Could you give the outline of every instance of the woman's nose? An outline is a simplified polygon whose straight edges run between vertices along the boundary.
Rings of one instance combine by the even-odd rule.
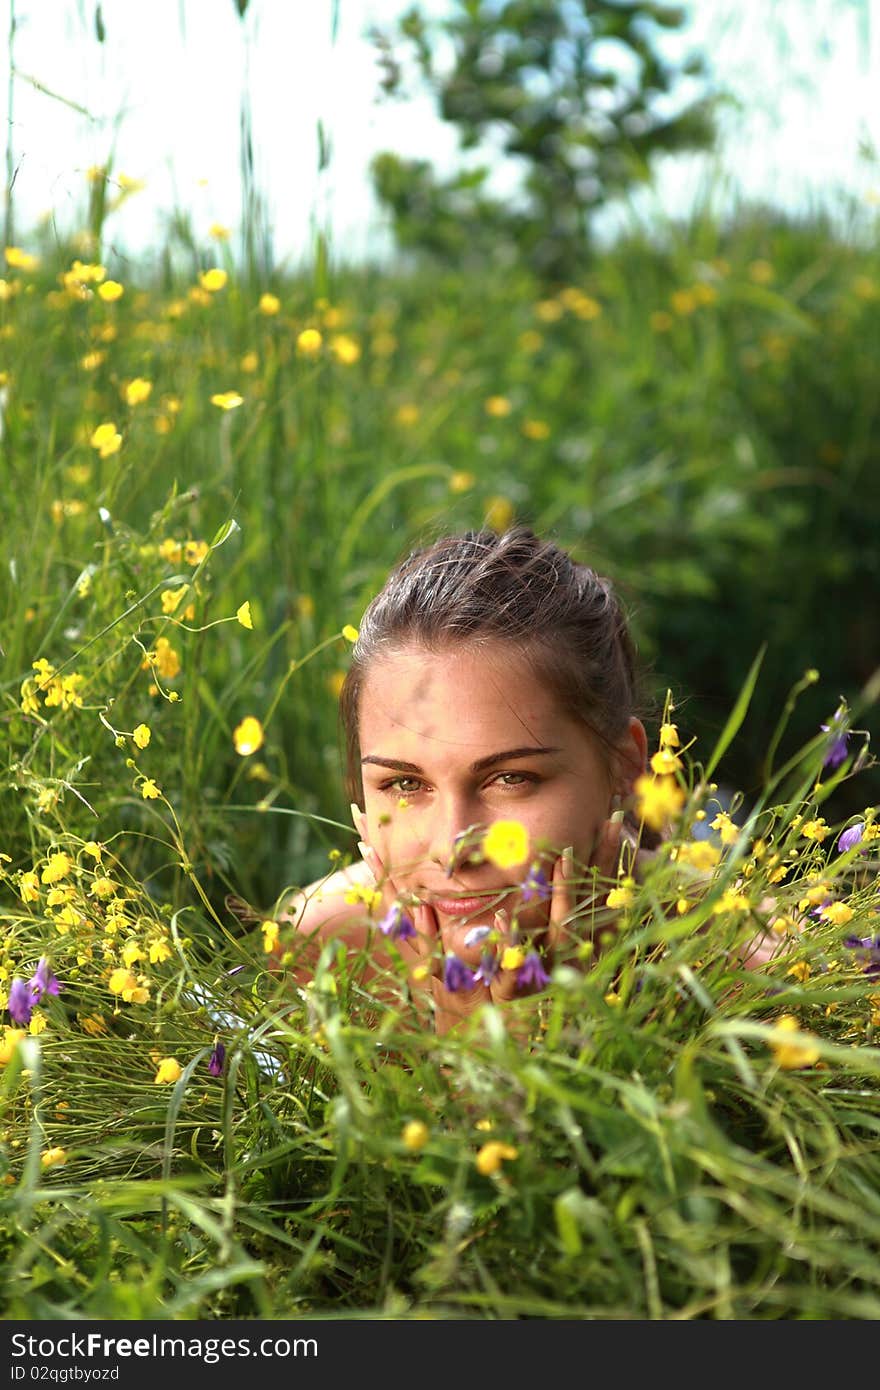
[[[476,809],[467,797],[448,797],[437,803],[430,827],[428,853],[431,862],[441,865],[447,873],[452,873],[464,865],[478,844],[482,828],[476,818]]]

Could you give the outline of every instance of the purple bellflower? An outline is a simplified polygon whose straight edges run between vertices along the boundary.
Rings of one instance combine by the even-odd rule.
[[[823,732],[836,734],[823,758],[823,766],[833,770],[840,766],[846,760],[849,734],[842,726],[844,711],[842,706],[837,709],[830,723],[819,726]]]
[[[534,900],[540,902],[550,898],[552,890],[545,873],[537,863],[532,865],[521,886],[522,901],[526,902]]]
[[[500,968],[499,958],[491,951],[482,952],[480,963],[473,975],[473,982],[489,988]]]
[[[45,994],[56,996],[60,993],[61,986],[58,980],[53,974],[46,958],[41,957],[34,975],[29,983],[36,993],[36,1002],[40,1002]]]
[[[843,944],[845,948],[854,950],[864,953],[864,971],[869,977],[874,978],[880,977],[880,936],[861,938],[849,936],[844,939]]]
[[[415,937],[416,933],[414,925],[411,919],[404,911],[400,903],[395,902],[378,924],[379,931],[391,940],[396,941]]]
[[[837,848],[839,854],[847,852],[860,843],[863,837],[865,827],[863,822],[859,822],[844,830],[838,840]]]
[[[37,998],[30,983],[16,977],[10,986],[7,1007],[13,1022],[19,1026],[26,1026],[30,1023],[32,1014]]]
[[[550,981],[550,977],[544,968],[539,955],[536,951],[528,951],[524,961],[517,971],[516,982],[518,990],[529,987],[539,990],[544,988]]]
[[[226,1050],[225,1046],[222,1042],[218,1041],[215,1045],[211,1053],[208,1063],[208,1069],[210,1074],[215,1077],[219,1077],[222,1075],[225,1061]]]
[[[474,981],[474,976],[471,970],[455,954],[450,952],[446,956],[444,962],[444,971],[443,980],[445,988],[451,992],[473,987]]]

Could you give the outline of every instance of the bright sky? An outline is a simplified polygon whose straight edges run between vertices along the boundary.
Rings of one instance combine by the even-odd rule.
[[[163,240],[162,218],[175,207],[187,209],[201,238],[213,221],[237,228],[240,220],[239,139],[240,94],[246,81],[251,93],[257,184],[268,195],[277,256],[295,260],[308,252],[316,222],[331,229],[332,247],[347,259],[386,249],[389,241],[369,188],[368,159],[380,148],[452,166],[455,134],[436,119],[428,98],[406,105],[377,102],[379,68],[366,32],[372,23],[387,23],[406,8],[404,0],[339,0],[336,33],[332,32],[334,0],[253,0],[244,26],[233,0],[153,0],[149,7],[131,0],[102,0],[107,41],[99,45],[94,34],[95,0],[0,0],[0,32],[8,33],[11,6],[17,18],[12,118],[17,240],[49,209],[66,230],[82,225],[88,167],[113,157],[113,168],[147,184],[114,218],[112,240],[135,253]],[[691,5],[691,43],[708,47],[717,76],[744,101],[720,158],[674,160],[663,172],[659,190],[664,207],[683,210],[702,189],[732,185],[792,205],[844,186],[863,202],[880,191],[880,166],[859,159],[859,145],[867,139],[880,147],[880,42],[869,26],[870,0],[703,0]],[[317,169],[317,120],[332,135],[331,163],[321,176]],[[7,90],[6,45],[0,58],[0,89]],[[428,9],[441,11],[445,0],[429,0]]]

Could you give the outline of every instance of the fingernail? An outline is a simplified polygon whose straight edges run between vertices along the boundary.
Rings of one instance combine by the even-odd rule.
[[[362,814],[361,810],[356,803],[350,803],[350,810],[353,823],[357,829],[358,827],[358,821]]]
[[[624,821],[625,813],[623,809],[618,809],[613,812],[610,817],[611,824],[620,824]]]
[[[366,843],[359,839],[357,846],[362,858],[366,860],[369,854],[371,853],[370,848]]]
[[[562,861],[562,870],[564,878],[569,878],[572,876],[574,863],[573,854],[573,847],[569,846],[563,850]]]

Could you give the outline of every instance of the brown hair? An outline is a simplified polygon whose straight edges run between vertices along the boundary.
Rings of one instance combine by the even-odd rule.
[[[525,526],[514,526],[500,534],[485,530],[444,537],[412,553],[395,568],[364,614],[340,697],[340,718],[346,751],[347,785],[350,799],[362,805],[363,790],[359,742],[359,703],[366,672],[374,659],[411,641],[435,650],[451,642],[481,643],[501,639],[516,644],[566,709],[594,733],[609,765],[612,748],[625,734],[638,706],[636,656],[623,611],[609,580],[574,560],[551,541],[541,539]]]

